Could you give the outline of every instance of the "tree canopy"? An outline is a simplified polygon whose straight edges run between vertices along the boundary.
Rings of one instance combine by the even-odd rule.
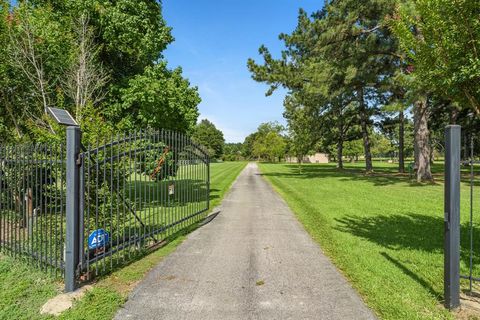
[[[83,120],[85,112],[94,113],[97,121],[102,121],[113,131],[127,131],[137,128],[165,128],[191,133],[197,122],[200,99],[197,88],[191,86],[188,80],[183,77],[181,68],[171,70],[163,59],[162,51],[173,41],[171,30],[163,20],[161,3],[153,0],[126,0],[50,1],[44,0],[22,1],[12,8],[6,0],[0,0],[0,39],[3,45],[0,54],[0,129],[3,141],[14,140],[36,140],[52,132],[52,123],[45,113],[45,108],[49,106],[67,109],[80,121],[82,127],[89,127]]]
[[[336,159],[338,168],[343,168],[343,157],[347,155],[362,158],[365,162],[366,173],[373,170],[372,157],[381,153],[398,156],[399,172],[404,172],[404,157],[413,156],[418,181],[433,179],[430,166],[437,148],[441,149],[439,138],[445,124],[460,123],[470,131],[474,130],[474,124],[478,123],[480,91],[478,84],[480,65],[477,51],[480,37],[480,26],[477,1],[471,0],[450,1],[444,0],[362,0],[328,1],[320,10],[309,14],[303,10],[299,11],[297,27],[290,34],[280,33],[279,38],[285,45],[278,58],[262,45],[259,50],[262,61],[248,60],[247,65],[254,80],[268,84],[267,96],[280,87],[287,89],[284,115],[287,120],[292,152],[299,156],[319,146]],[[358,155],[358,141],[362,141],[363,153]],[[477,117],[469,118],[468,112],[476,112]]]
[[[480,88],[478,84],[480,80],[480,30],[479,7],[478,1],[468,0],[451,1],[447,0],[417,0],[408,2],[400,6],[394,17],[393,29],[408,59],[413,65],[412,71],[418,83],[433,91],[438,95],[454,103],[456,109],[469,108],[478,115],[480,111]]]
[[[388,103],[390,95],[387,90],[389,77],[394,74],[398,59],[395,54],[397,50],[396,42],[390,37],[390,30],[384,21],[388,13],[393,11],[392,1],[346,1],[333,2],[310,16],[304,11],[300,10],[297,27],[290,35],[282,34],[278,37],[286,43],[280,59],[274,59],[268,49],[261,45],[259,52],[263,57],[263,64],[259,64],[250,58],[248,65],[254,80],[268,83],[270,87],[267,95],[280,86],[287,88],[291,97],[286,98],[287,115],[291,119],[299,118],[291,104],[292,100],[296,101],[298,112],[309,114],[310,119],[316,119],[317,126],[303,124],[302,128],[311,128],[310,136],[316,136],[320,139],[319,129],[333,117],[337,119],[337,136],[329,139],[343,142],[357,137],[349,131],[355,123],[363,140],[367,172],[372,170],[369,130],[373,124],[371,118],[376,114],[379,105]],[[350,108],[355,112],[345,112]]]
[[[244,144],[243,156],[248,159],[266,160],[273,162],[282,160],[285,156],[287,148],[287,140],[283,134],[285,130],[283,126],[276,122],[261,123],[256,132],[246,137]]]
[[[206,119],[203,119],[194,129],[193,137],[192,137],[194,141],[206,147],[209,153],[212,158],[221,159],[223,155],[223,150],[225,142],[224,136],[222,132],[218,129],[216,127],[213,123]]]

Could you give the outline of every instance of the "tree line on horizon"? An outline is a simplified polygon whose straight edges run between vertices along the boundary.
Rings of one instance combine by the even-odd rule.
[[[222,131],[217,128],[214,123],[204,118],[195,128],[192,136],[193,140],[206,147],[211,159],[215,160],[232,161],[243,161],[247,160],[275,162],[294,161],[297,156],[294,143],[288,129],[283,125],[277,122],[269,122],[261,123],[255,131],[247,136],[243,142],[226,142]],[[372,155],[383,160],[391,160],[394,156],[395,150],[392,144],[392,140],[379,133],[373,132],[372,137]],[[344,157],[351,162],[359,161],[362,156],[362,144],[361,140],[353,140],[345,143],[344,150]],[[312,155],[321,150],[314,148],[305,155]],[[335,155],[328,153],[329,158],[335,161]],[[297,162],[301,163],[303,159],[297,158]]]
[[[460,124],[465,137],[479,134],[480,94],[480,53],[480,8],[476,0],[332,0],[319,10],[310,14],[300,9],[297,28],[289,34],[283,33],[279,36],[285,47],[277,59],[264,45],[258,50],[264,61],[247,60],[253,80],[269,84],[268,96],[281,86],[289,91],[284,101],[284,116],[287,120],[291,149],[298,159],[318,148],[334,155],[338,168],[342,168],[346,150],[355,142],[361,142],[366,173],[373,171],[372,146],[382,137],[388,139],[396,151],[399,172],[405,172],[405,159],[412,151],[418,181],[433,180],[430,166],[436,153],[441,153],[444,145],[443,130],[447,124]]]

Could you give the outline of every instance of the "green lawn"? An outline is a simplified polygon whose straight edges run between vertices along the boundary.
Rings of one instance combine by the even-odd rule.
[[[211,198],[210,206],[212,209],[219,205],[225,194],[230,188],[234,180],[245,167],[247,164],[247,162],[225,162],[221,163],[211,163],[211,181],[210,200]]]
[[[192,226],[169,237],[170,242],[165,246],[122,268],[98,280],[93,289],[82,300],[75,304],[74,308],[62,315],[60,319],[110,319],[125,300],[128,294],[137,282],[141,280],[145,273],[158,263],[164,257],[174,250],[184,240],[186,236],[196,226]],[[49,319],[39,315],[39,310],[46,301],[60,292],[64,285],[54,278],[30,266],[26,263],[12,258],[0,255],[0,320],[7,319]],[[211,209],[219,204],[235,179],[245,166],[247,162],[228,162],[224,163],[215,163],[211,165]]]
[[[380,318],[389,319],[434,319],[453,318],[452,314],[442,308],[443,290],[443,189],[441,164],[434,166],[437,182],[433,184],[419,184],[409,181],[408,177],[395,174],[395,166],[384,163],[376,163],[376,174],[365,176],[361,169],[362,164],[349,165],[345,171],[337,171],[333,165],[304,165],[301,172],[297,165],[277,164],[260,164],[261,171],[287,202],[310,234],[321,246],[324,251],[346,276]],[[469,188],[467,182],[462,183],[462,273],[467,275],[468,245]],[[480,276],[480,258],[478,254],[480,246],[480,229],[475,227],[476,240],[475,275]],[[476,196],[475,207],[478,213],[480,197]]]

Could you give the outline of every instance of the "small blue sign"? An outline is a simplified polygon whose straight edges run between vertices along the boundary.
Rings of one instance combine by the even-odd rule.
[[[104,247],[108,244],[109,240],[109,233],[107,232],[103,229],[97,229],[90,234],[88,238],[88,246],[91,250],[100,248]]]

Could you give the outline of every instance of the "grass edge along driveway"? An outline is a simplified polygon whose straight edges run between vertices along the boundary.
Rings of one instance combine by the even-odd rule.
[[[307,231],[345,276],[379,317],[385,319],[452,319],[455,315],[442,308],[443,290],[443,189],[441,165],[435,166],[437,179],[436,184],[419,184],[409,181],[408,176],[395,174],[395,165],[377,163],[376,174],[364,175],[360,164],[350,165],[343,171],[338,171],[334,165],[304,165],[301,171],[297,165],[261,163],[260,167],[262,174],[285,200]],[[469,194],[468,183],[462,182],[462,273],[467,274],[468,248],[468,212]],[[480,256],[474,256],[475,274],[479,274]],[[479,199],[475,199],[475,211],[479,209]],[[473,247],[480,248],[478,236]],[[480,234],[480,229],[475,229],[476,235]]]
[[[55,319],[111,319],[119,308],[124,303],[130,292],[146,273],[177,247],[195,227],[195,225],[180,232],[165,246],[122,268],[108,275],[98,279],[93,288],[79,301],[75,303],[73,308]],[[17,260],[7,256],[0,255],[0,320],[9,319],[49,319],[53,317],[39,315],[40,308],[47,300],[61,292],[63,288],[63,283],[49,276],[45,273],[28,265],[26,262]],[[238,175],[246,167],[247,162],[211,163],[211,210],[218,206]]]

